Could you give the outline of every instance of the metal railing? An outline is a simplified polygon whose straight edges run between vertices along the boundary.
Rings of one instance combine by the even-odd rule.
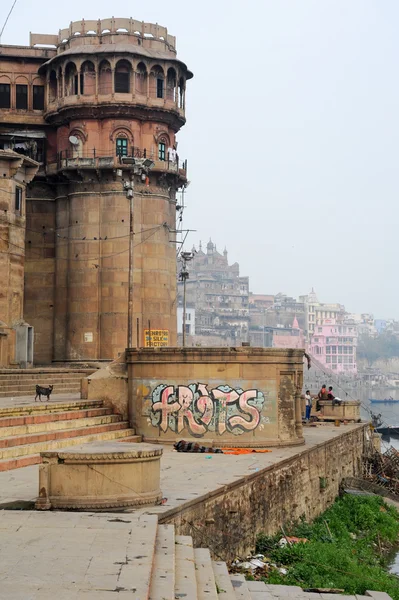
[[[49,170],[60,169],[89,168],[119,168],[124,166],[123,158],[150,158],[155,164],[152,170],[160,170],[165,172],[176,173],[184,177],[187,177],[187,160],[181,161],[176,154],[176,160],[171,160],[167,153],[163,159],[156,155],[155,152],[133,146],[124,152],[115,151],[114,154],[108,151],[99,151],[95,148],[89,149],[85,148],[69,149],[57,153],[53,159],[50,158],[47,163]]]

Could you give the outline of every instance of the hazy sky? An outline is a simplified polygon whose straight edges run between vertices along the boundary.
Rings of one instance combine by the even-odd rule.
[[[1,41],[6,44],[28,44],[29,32],[56,33],[72,20],[114,17],[131,17],[164,25],[177,37],[178,55],[195,74],[187,89],[187,123],[179,135],[179,155],[188,159],[190,186],[187,193],[186,227],[197,230],[188,240],[188,246],[212,238],[221,252],[226,244],[231,262],[239,261],[242,275],[249,275],[251,289],[257,293],[285,293],[295,296],[308,292],[313,285],[321,301],[342,303],[353,312],[373,312],[376,317],[399,317],[397,264],[399,220],[398,195],[399,124],[398,37],[399,3],[395,0],[226,0],[130,2],[97,0],[70,0],[66,2],[18,0]],[[13,0],[1,0],[0,13],[2,24]]]

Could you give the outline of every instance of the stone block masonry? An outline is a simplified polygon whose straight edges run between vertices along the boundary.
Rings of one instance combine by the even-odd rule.
[[[303,515],[308,521],[314,519],[331,505],[339,493],[340,485],[344,477],[361,475],[361,459],[364,449],[366,424],[356,426],[352,426],[346,432],[300,451],[288,458],[227,484],[160,516],[160,523],[174,523],[177,533],[192,536],[196,546],[208,546],[214,557],[229,560],[238,556],[244,557],[255,548],[256,536],[262,532],[272,536],[286,523],[297,520]]]
[[[205,445],[244,447],[268,447],[304,444],[302,425],[300,397],[303,378],[303,350],[242,348],[167,348],[127,349],[130,413],[138,433],[148,442],[172,443],[181,439],[195,439]]]

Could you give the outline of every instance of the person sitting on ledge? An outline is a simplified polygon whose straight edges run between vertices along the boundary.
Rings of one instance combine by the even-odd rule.
[[[342,400],[339,398],[334,396],[333,392],[333,388],[334,387],[330,386],[328,392],[328,400],[331,400],[333,408],[335,405],[339,405],[339,407],[342,403]]]
[[[324,401],[328,400],[328,394],[327,389],[325,383],[321,388],[318,394],[318,398],[316,402],[316,411],[320,411],[321,407],[320,405],[320,401]]]

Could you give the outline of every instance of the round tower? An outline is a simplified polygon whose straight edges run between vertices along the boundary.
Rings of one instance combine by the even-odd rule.
[[[134,243],[133,279],[134,345],[177,345],[176,308],[176,248],[175,244],[176,192],[187,184],[186,164],[178,154],[176,135],[185,122],[185,99],[186,83],[193,75],[177,57],[174,37],[169,35],[166,28],[129,19],[112,19],[72,23],[68,29],[60,31],[57,54],[40,67],[39,72],[46,77],[46,120],[53,130],[53,139],[48,135],[46,176],[56,187],[56,256],[54,322],[54,360],[114,359],[126,348],[129,275],[129,201],[123,183],[134,179],[133,221]],[[153,167],[149,170],[137,167],[144,164]]]

